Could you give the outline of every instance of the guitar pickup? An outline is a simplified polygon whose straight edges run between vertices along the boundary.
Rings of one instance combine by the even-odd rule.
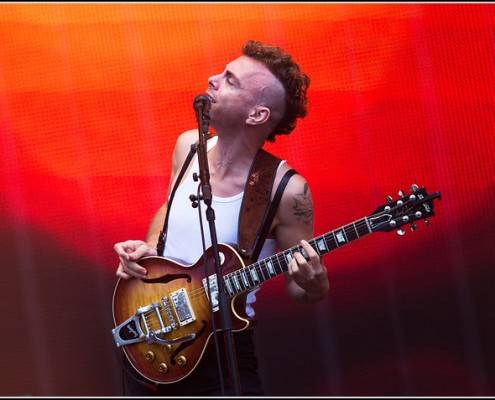
[[[196,320],[189,298],[185,289],[182,288],[170,294],[170,298],[175,311],[180,325],[183,326],[187,324]]]

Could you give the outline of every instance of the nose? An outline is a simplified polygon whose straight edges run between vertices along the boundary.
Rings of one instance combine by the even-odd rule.
[[[209,87],[216,90],[217,88],[218,90],[218,84],[219,80],[218,79],[219,75],[213,75],[215,76],[211,76],[208,80]]]

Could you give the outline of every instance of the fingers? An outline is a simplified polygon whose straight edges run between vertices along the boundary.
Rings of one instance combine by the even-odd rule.
[[[124,268],[122,264],[120,262],[118,268],[116,272],[116,276],[123,279],[128,279],[132,277],[131,275],[127,274],[124,270]]]
[[[120,262],[116,272],[117,276],[124,279],[128,279],[132,277],[141,278],[146,278],[147,270],[135,262],[145,256],[153,256],[157,254],[155,249],[148,245],[144,241],[138,240],[129,240],[127,241],[118,243],[114,245],[114,249],[119,256]]]
[[[146,278],[147,274],[147,270],[143,267],[136,263],[131,261],[120,261],[116,274],[116,275],[124,279],[128,279],[132,277],[139,278]]]
[[[147,246],[145,242],[140,240],[130,240],[114,244],[114,249],[117,253],[120,258],[128,260],[132,258],[136,259],[134,253],[139,249],[141,249]]]
[[[123,260],[136,261],[145,256],[153,256],[157,255],[156,248],[149,246],[146,242],[139,240],[129,240],[127,241],[118,243],[114,245],[114,249],[117,253],[120,259]]]
[[[293,258],[289,264],[288,272],[292,275],[296,273],[317,274],[321,272],[324,267],[322,265],[320,256],[306,240],[301,240],[301,244],[302,248],[301,252],[297,252],[293,254]],[[300,253],[305,253],[308,257],[306,258]]]

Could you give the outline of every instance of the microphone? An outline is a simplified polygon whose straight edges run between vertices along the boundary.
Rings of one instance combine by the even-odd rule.
[[[211,106],[211,101],[210,99],[207,95],[201,94],[194,99],[193,106],[194,110],[199,111],[199,110],[203,111],[207,113],[209,110]]]
[[[208,112],[211,106],[211,99],[206,94],[199,94],[194,100],[193,107],[196,112],[196,117],[198,124],[198,128],[199,138],[197,147],[199,167],[199,175],[201,183],[203,195],[203,201],[210,207],[212,199],[211,189],[209,182],[209,176],[207,156],[207,150],[205,141],[205,137],[208,133],[209,123],[209,114]]]

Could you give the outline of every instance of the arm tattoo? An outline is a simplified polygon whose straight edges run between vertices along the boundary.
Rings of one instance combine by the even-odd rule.
[[[313,221],[313,205],[312,200],[309,194],[309,188],[306,182],[304,187],[303,192],[296,195],[293,199],[293,203],[294,215],[302,222],[307,225],[312,225]]]

